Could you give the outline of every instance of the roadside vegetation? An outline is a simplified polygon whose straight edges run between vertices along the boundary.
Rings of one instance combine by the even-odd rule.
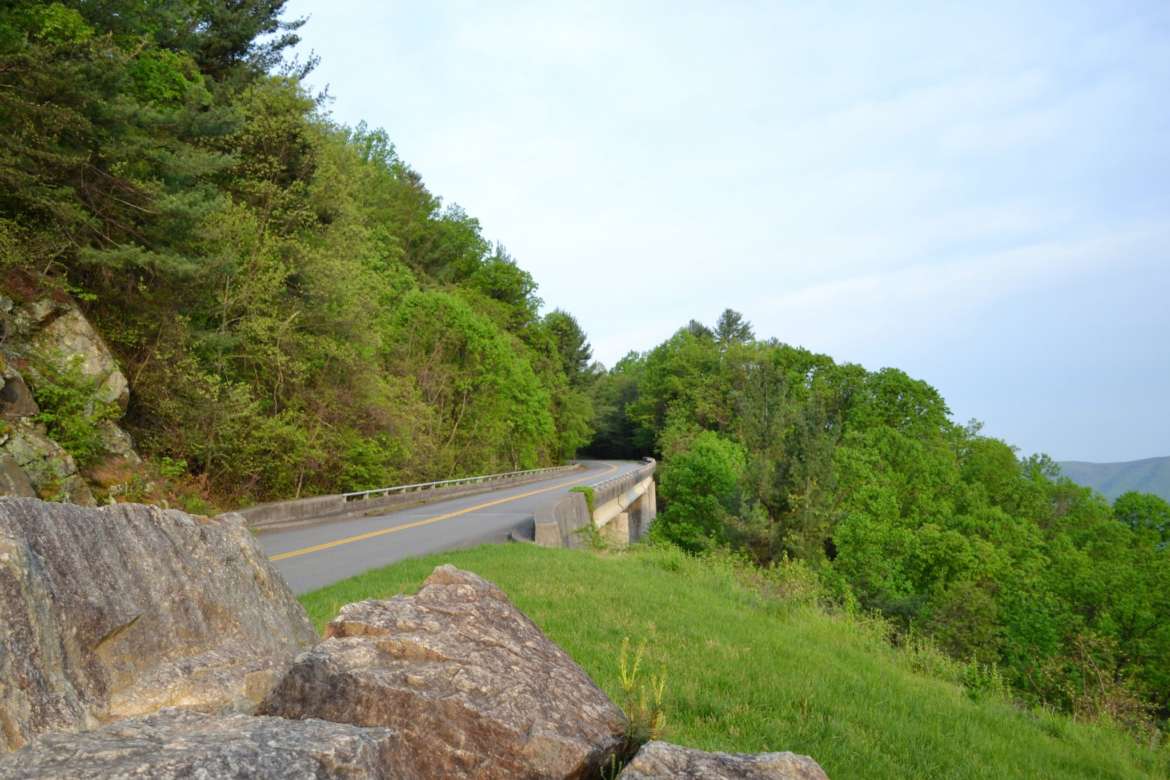
[[[814,756],[832,777],[899,778],[1164,778],[1170,771],[1170,753],[1139,744],[1120,728],[1101,721],[1086,723],[1042,708],[1020,707],[984,668],[952,660],[924,640],[896,646],[889,640],[895,628],[886,620],[825,605],[833,600],[806,566],[791,563],[766,571],[726,554],[693,556],[671,547],[636,547],[624,553],[554,550],[516,544],[478,548],[408,560],[307,594],[301,599],[320,629],[345,602],[413,592],[437,564],[449,562],[495,581],[523,611],[574,658],[613,699],[637,714],[643,735],[656,725],[665,739],[705,749],[739,751],[789,750]],[[663,678],[660,721],[653,723],[655,678]],[[637,682],[624,685],[643,641]]]
[[[183,465],[211,502],[220,506],[548,465],[572,456],[591,436],[590,349],[576,320],[562,311],[541,314],[536,283],[499,244],[490,243],[474,216],[432,194],[380,129],[342,126],[329,117],[327,98],[309,93],[300,80],[314,64],[291,55],[302,21],[284,17],[284,0],[47,2],[16,0],[0,7],[0,293],[21,302],[68,294],[77,300],[116,354],[133,392],[125,423],[150,461]],[[40,391],[48,430],[87,466],[100,448],[91,432],[100,410],[81,408],[78,384],[62,376]]]
[[[981,434],[978,422],[957,425],[936,389],[893,368],[871,371],[772,340],[757,340],[743,317],[729,309],[711,329],[694,321],[648,353],[630,355],[597,382],[598,432],[590,451],[607,457],[658,453],[662,512],[652,530],[656,538],[692,553],[733,549],[763,569],[796,560],[812,572],[838,605],[883,615],[902,644],[926,639],[957,662],[976,664],[1029,704],[1122,724],[1144,743],[1162,741],[1170,708],[1170,504],[1153,495],[1126,494],[1111,505],[1098,494],[1063,479],[1054,463],[1044,455],[1023,457],[1007,443]]]

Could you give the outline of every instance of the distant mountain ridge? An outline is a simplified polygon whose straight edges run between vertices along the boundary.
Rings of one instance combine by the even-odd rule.
[[[1154,457],[1135,461],[1115,463],[1097,463],[1077,461],[1064,461],[1059,463],[1062,473],[1075,483],[1094,488],[1112,501],[1125,492],[1132,491],[1155,494],[1170,502],[1170,457]]]

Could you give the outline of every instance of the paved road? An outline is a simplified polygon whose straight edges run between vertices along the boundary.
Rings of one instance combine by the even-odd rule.
[[[409,557],[493,541],[504,541],[512,530],[530,523],[537,508],[554,501],[573,486],[594,484],[639,468],[640,462],[586,462],[586,469],[519,486],[407,508],[376,516],[332,521],[313,525],[259,532],[258,540],[295,593],[303,593],[376,567]]]

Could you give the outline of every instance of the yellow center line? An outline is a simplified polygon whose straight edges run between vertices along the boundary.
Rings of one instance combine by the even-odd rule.
[[[473,512],[559,489],[569,484],[580,483],[580,479],[570,479],[548,487],[498,499],[451,512],[391,527],[339,539],[270,556],[270,561],[279,561],[314,553],[340,546],[370,539],[443,521]],[[608,470],[602,476],[607,475],[618,469],[618,465],[608,464]]]

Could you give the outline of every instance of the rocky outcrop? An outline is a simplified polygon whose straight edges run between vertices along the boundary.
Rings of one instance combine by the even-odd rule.
[[[3,452],[0,456],[0,495],[27,497],[36,497],[36,491],[25,472],[11,455]]]
[[[0,460],[7,459],[10,463],[9,482],[14,486],[12,491],[3,490],[3,495],[24,496],[37,496],[48,500],[65,501],[86,506],[95,505],[95,499],[71,455],[48,436],[43,425],[24,419],[0,425]],[[26,484],[30,487],[30,491],[23,490]]]
[[[39,410],[31,391],[21,374],[3,358],[0,352],[0,419],[15,420],[36,415]]]
[[[27,352],[36,354],[58,371],[66,372],[74,365],[96,386],[98,400],[118,405],[124,411],[129,401],[129,384],[108,347],[80,310],[70,301],[42,298],[16,310],[13,317],[18,329],[26,334]]]
[[[260,707],[262,713],[293,718],[310,717],[358,725],[389,727],[403,736],[394,763],[402,772],[423,777],[511,778],[515,777],[590,778],[624,745],[625,716],[572,660],[553,643],[490,582],[450,566],[439,566],[416,596],[348,604],[328,627],[326,641],[301,656]]]
[[[41,732],[82,729],[176,705],[210,710],[252,710],[298,652],[314,643],[316,635],[303,610],[236,515],[209,520],[147,506],[124,504],[94,509],[22,498],[1,498],[0,503],[0,713],[0,749],[16,749]]]
[[[183,778],[226,778],[282,780],[289,778],[343,778],[356,779],[405,778],[410,776],[392,768],[398,738],[391,731],[311,720],[296,721],[240,715],[209,715],[173,709],[148,718],[127,720],[85,734],[45,735],[21,752],[0,757],[0,780],[57,778],[75,780],[100,780],[135,777],[168,780]]]
[[[751,754],[737,754],[703,751],[654,740],[644,745],[619,776],[625,780],[827,780],[827,776],[818,764],[811,758],[787,752]]]
[[[0,295],[0,495],[31,496],[92,506],[95,499],[72,457],[49,436],[45,426],[36,421],[39,410],[31,388],[46,380],[36,366],[64,373],[75,368],[96,387],[92,404],[114,404],[124,411],[129,401],[129,385],[107,345],[71,299],[58,293],[18,304]],[[100,422],[100,436],[106,455],[136,465],[141,462],[128,435],[113,419]]]
[[[132,465],[137,465],[141,463],[141,459],[134,448],[134,441],[127,432],[111,420],[104,420],[99,423],[98,428],[104,450],[109,455],[123,460]]]

